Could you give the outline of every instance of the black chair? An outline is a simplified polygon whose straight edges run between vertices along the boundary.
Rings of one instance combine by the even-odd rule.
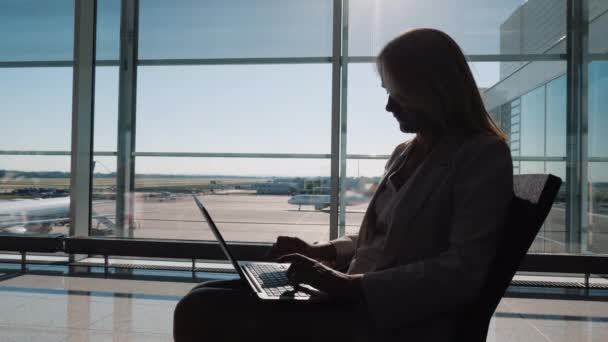
[[[455,341],[486,341],[490,321],[500,301],[548,214],[561,185],[561,179],[553,175],[535,174],[514,176],[514,198],[511,205],[507,223],[502,241],[498,248],[496,257],[485,284],[484,284],[476,301],[465,309],[457,326]]]

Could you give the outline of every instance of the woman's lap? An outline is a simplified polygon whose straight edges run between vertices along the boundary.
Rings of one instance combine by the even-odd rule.
[[[225,341],[249,338],[272,340],[286,340],[303,341],[342,338],[349,334],[349,328],[356,320],[356,307],[336,304],[325,303],[268,302],[258,300],[239,279],[235,281],[217,281],[204,283],[197,286],[186,296],[182,299],[176,308],[174,326],[174,335],[177,341],[213,340],[220,339]],[[340,329],[335,326],[348,325]]]
[[[244,288],[245,285],[241,279],[231,279],[227,280],[212,280],[203,282],[197,285],[190,290],[190,292],[194,291],[198,289],[207,288],[214,288],[235,289]]]

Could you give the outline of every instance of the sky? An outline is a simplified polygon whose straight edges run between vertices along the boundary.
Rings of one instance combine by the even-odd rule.
[[[140,66],[138,70],[136,148],[138,152],[330,153],[331,107],[331,63],[291,65],[167,66]],[[181,1],[141,0],[139,55],[141,59],[192,58],[304,57],[326,57],[331,55],[332,1],[264,0]],[[430,1],[396,0],[350,0],[348,42],[348,53],[352,56],[374,56],[387,41],[408,28],[425,26],[442,29],[455,38],[466,54],[499,54],[500,26],[524,0],[438,0]],[[72,68],[0,68],[0,114],[2,118],[1,150],[70,150]],[[57,61],[72,59],[73,23],[73,1],[3,0],[0,6],[0,61]],[[392,116],[384,111],[386,96],[372,64],[350,64],[348,68],[347,99],[347,150],[349,154],[389,154],[395,145],[408,138],[400,132]],[[329,159],[295,159],[161,158],[137,157],[136,173],[304,176],[330,176]],[[118,67],[96,67],[94,151],[115,151],[118,101]],[[99,0],[98,10],[97,59],[118,59],[119,0]],[[69,157],[0,156],[0,169],[69,171]],[[489,87],[499,81],[499,62],[470,63],[479,87]],[[384,160],[364,160],[348,162],[348,175],[377,176],[382,172]],[[98,172],[115,171],[115,160],[110,157],[95,157],[102,165]]]

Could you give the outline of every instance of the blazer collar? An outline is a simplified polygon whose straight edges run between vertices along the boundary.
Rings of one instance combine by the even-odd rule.
[[[437,144],[417,169],[400,189],[397,195],[399,203],[396,208],[400,208],[394,214],[389,224],[389,228],[385,244],[384,260],[379,260],[378,266],[384,265],[392,260],[396,253],[392,253],[393,248],[400,248],[403,244],[403,234],[407,233],[410,222],[421,209],[437,184],[444,178],[452,163],[452,155],[460,146],[458,137],[452,136],[447,136],[437,143]]]
[[[359,233],[358,245],[365,239],[367,238],[367,230],[369,223],[374,224],[375,218],[375,213],[374,209],[377,196],[383,189],[386,185],[387,180],[389,175],[395,171],[402,163],[407,156],[413,145],[409,144],[404,149],[392,162],[388,167],[386,171],[383,175],[378,184],[378,186],[374,194],[371,199],[367,209],[364,215]]]

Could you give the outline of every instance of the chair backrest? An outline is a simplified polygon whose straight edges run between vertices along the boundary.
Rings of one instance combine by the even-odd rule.
[[[561,179],[552,175],[536,174],[514,176],[514,196],[510,209],[502,240],[497,251],[496,259],[493,263],[485,283],[481,289],[479,296],[474,303],[461,312],[461,318],[456,330],[457,341],[486,341],[489,324],[494,312],[549,212],[561,185]]]

